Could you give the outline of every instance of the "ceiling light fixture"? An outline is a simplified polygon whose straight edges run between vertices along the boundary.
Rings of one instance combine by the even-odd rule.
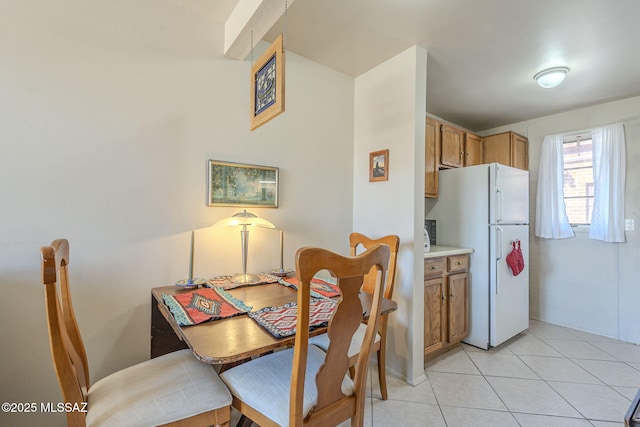
[[[564,80],[566,76],[570,69],[566,67],[554,67],[541,71],[534,75],[534,78],[540,87],[545,88],[552,88],[560,84]]]

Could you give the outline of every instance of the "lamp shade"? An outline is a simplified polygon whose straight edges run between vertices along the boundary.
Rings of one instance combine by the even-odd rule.
[[[564,80],[566,76],[570,69],[566,67],[554,67],[541,71],[534,75],[534,78],[539,86],[543,88],[552,88],[560,84]]]
[[[264,219],[258,218],[255,214],[242,210],[244,211],[234,214],[233,216],[222,219],[213,224],[214,227],[229,226],[240,226],[242,227],[240,231],[241,235],[242,255],[242,273],[234,275],[231,279],[232,283],[247,284],[252,284],[257,283],[260,279],[258,275],[254,274],[247,274],[247,267],[249,232],[248,226],[254,226],[273,229],[276,227],[272,223]]]
[[[275,225],[267,220],[258,217],[254,214],[244,210],[241,212],[237,213],[230,217],[224,218],[220,220],[213,224],[214,227],[223,226],[256,226],[266,228],[275,228]]]

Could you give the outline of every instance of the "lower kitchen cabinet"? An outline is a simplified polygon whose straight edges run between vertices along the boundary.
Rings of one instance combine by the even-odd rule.
[[[448,310],[448,331],[447,335],[449,344],[457,343],[468,335],[468,297],[467,293],[468,285],[468,272],[449,275],[447,278],[448,292],[447,312]]]
[[[424,314],[425,318],[424,335],[424,339],[425,355],[443,348],[446,342],[446,311],[444,303],[444,297],[446,293],[444,278],[437,278],[424,281]]]
[[[426,258],[424,262],[424,315],[425,319],[424,330],[424,346],[425,362],[445,352],[459,342],[468,335],[469,327],[468,291],[469,287],[469,258],[467,254],[443,257]]]

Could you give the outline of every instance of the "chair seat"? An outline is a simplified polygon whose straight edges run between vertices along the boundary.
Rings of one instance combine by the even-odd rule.
[[[290,381],[293,357],[293,349],[288,349],[263,356],[223,372],[220,377],[227,385],[233,395],[280,425],[289,426]],[[317,401],[317,390],[315,382],[316,375],[325,358],[325,353],[317,347],[309,345],[305,382],[303,410],[304,417],[313,409]],[[346,395],[353,394],[353,382],[346,374],[342,386],[342,392]]]
[[[349,349],[348,353],[349,359],[359,354],[366,330],[367,326],[366,324],[362,323],[358,328],[353,337]],[[329,346],[329,339],[327,333],[323,334],[312,337],[309,338],[309,344],[316,346],[326,352]],[[374,340],[375,343],[378,343],[381,339],[380,333],[376,333]]]
[[[102,379],[91,386],[88,395],[88,411],[86,421],[86,426],[147,426],[164,424],[230,405],[232,401],[231,394],[211,366],[196,360],[190,350],[181,350],[126,368]]]

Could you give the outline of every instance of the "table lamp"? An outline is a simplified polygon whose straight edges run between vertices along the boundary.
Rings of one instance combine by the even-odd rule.
[[[258,275],[254,274],[247,274],[248,241],[249,237],[249,233],[248,226],[254,226],[266,228],[275,228],[274,224],[264,219],[259,218],[254,214],[244,210],[241,212],[237,213],[230,217],[219,220],[212,226],[242,226],[241,233],[242,255],[242,273],[234,275],[231,279],[232,282],[242,284],[254,283],[260,280]]]

